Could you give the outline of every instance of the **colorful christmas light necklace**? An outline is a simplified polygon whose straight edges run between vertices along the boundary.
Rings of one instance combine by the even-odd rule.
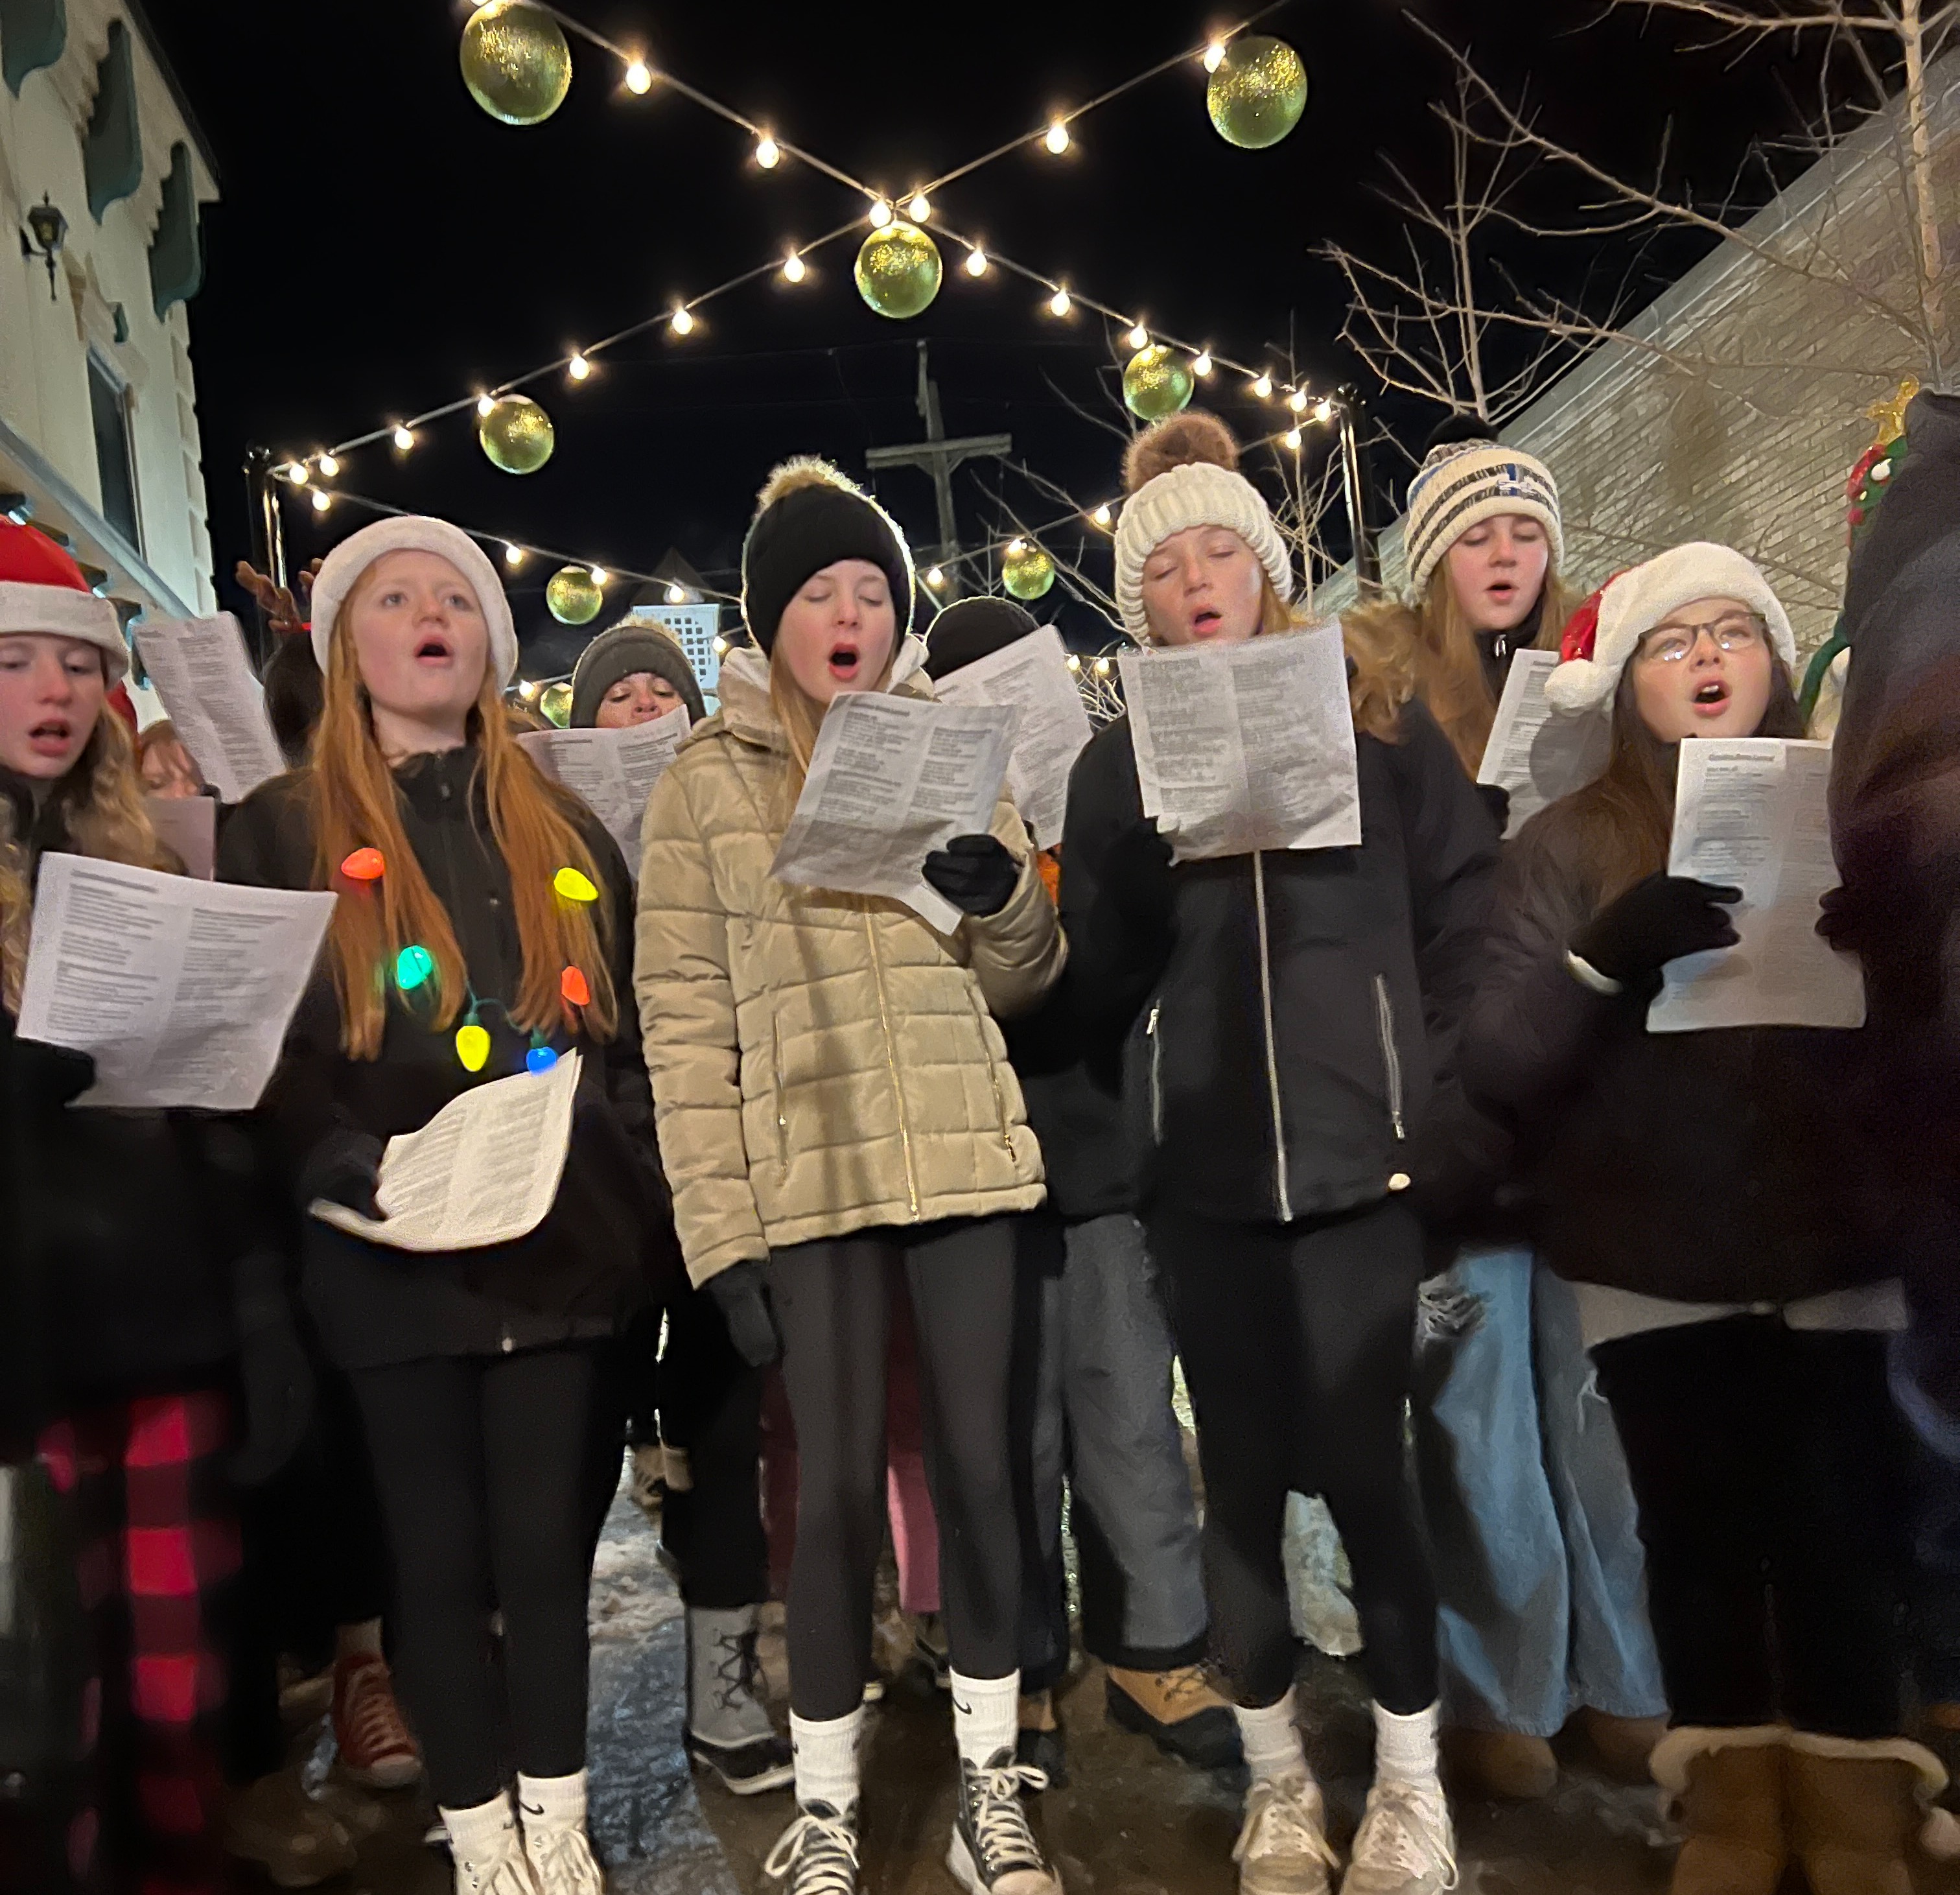
[[[454,1031],[454,1048],[460,1062],[469,1073],[480,1072],[488,1059],[492,1041],[478,1017],[483,1007],[495,1008],[510,1021],[509,1010],[501,1000],[479,998],[473,986],[468,988],[469,1005],[464,1021]],[[405,996],[423,989],[436,973],[434,957],[425,945],[411,943],[397,952],[393,971],[396,987]],[[370,887],[385,874],[385,859],[379,849],[364,846],[351,852],[340,865],[340,874],[350,882]],[[596,903],[600,892],[588,876],[568,865],[560,868],[553,877],[553,889],[564,900],[584,904]],[[560,992],[567,1005],[579,1009],[590,1005],[590,986],[583,970],[574,963],[562,970]],[[533,1074],[546,1074],[556,1065],[558,1056],[539,1030],[532,1029],[526,1065]]]

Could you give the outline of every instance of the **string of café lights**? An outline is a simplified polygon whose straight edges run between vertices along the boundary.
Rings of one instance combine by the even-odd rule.
[[[807,260],[869,224],[873,231],[889,227],[899,215],[894,198],[542,0],[535,2],[563,27],[619,62],[625,91],[645,96],[657,83],[739,128],[755,140],[753,161],[761,170],[774,170],[788,157],[856,192],[870,208],[813,240],[589,345],[575,348],[505,381],[281,464],[275,471],[294,488],[339,476],[342,458],[385,439],[402,456],[416,446],[418,430],[473,406],[482,417],[498,401],[561,371],[576,385],[593,375],[597,358],[642,335],[662,328],[683,339],[700,326],[695,312],[738,288],[772,275],[792,287],[807,279]],[[1293,419],[1290,426],[1263,436],[1261,444],[1300,451],[1306,419],[1325,426],[1336,418],[1335,401],[1211,346],[1182,338],[988,247],[982,237],[955,229],[934,214],[934,195],[1013,152],[1034,145],[1059,158],[1074,147],[1073,126],[1098,108],[1194,58],[1210,73],[1222,62],[1230,43],[1287,2],[1273,3],[1088,100],[918,186],[902,202],[909,221],[964,251],[963,272],[977,280],[996,267],[1044,291],[1048,315],[1064,320],[1080,308],[1122,330],[1134,350],[1160,342],[1188,357],[1192,374],[1201,381],[1221,370],[1243,377],[1248,393],[1264,403],[1281,397]],[[602,588],[613,575],[660,584],[657,577],[582,560],[503,534],[469,528],[473,537],[502,547],[504,562],[514,569],[533,555],[582,567]],[[1113,509],[1106,502],[1080,514],[1097,528],[1110,528]],[[336,491],[315,486],[312,505],[320,513],[329,509]],[[668,603],[686,604],[696,590],[667,583]],[[339,490],[339,497],[384,511],[401,511]]]

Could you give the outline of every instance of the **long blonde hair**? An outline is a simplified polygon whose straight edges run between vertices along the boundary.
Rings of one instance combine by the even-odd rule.
[[[59,835],[68,851],[97,859],[167,871],[180,871],[183,864],[159,840],[145,807],[143,785],[136,770],[135,744],[122,718],[105,703],[76,762],[49,791],[50,802],[59,817]],[[17,834],[11,801],[0,798],[0,998],[11,1013],[18,1011],[31,931],[33,869],[30,836]]]
[[[1367,602],[1342,615],[1350,654],[1394,680],[1402,702],[1419,696],[1472,774],[1478,768],[1495,718],[1497,699],[1488,681],[1476,638],[1450,584],[1445,562],[1439,562],[1417,608],[1389,597]],[[1564,626],[1579,603],[1551,562],[1540,588],[1532,647],[1556,649]]]
[[[467,971],[449,914],[431,887],[402,829],[398,787],[375,735],[352,636],[331,638],[323,714],[313,737],[307,775],[318,886],[340,892],[327,936],[327,955],[342,1014],[342,1047],[352,1058],[378,1057],[386,1018],[387,983],[402,948],[419,944],[435,963],[428,998],[417,1010],[434,1030],[455,1021],[469,991]],[[603,943],[606,926],[590,911],[606,905],[570,901],[555,891],[554,876],[570,866],[600,887],[597,862],[577,823],[578,802],[545,776],[517,740],[488,666],[466,725],[483,783],[493,842],[508,867],[523,965],[519,995],[501,996],[511,1024],[530,1030],[577,1024],[561,985],[568,966],[583,972],[591,998],[583,1009],[587,1029],[600,1039],[610,1036],[619,1017]],[[352,883],[340,871],[343,862],[362,846],[380,851],[384,871],[377,881]],[[340,610],[341,623],[367,584],[365,575]]]

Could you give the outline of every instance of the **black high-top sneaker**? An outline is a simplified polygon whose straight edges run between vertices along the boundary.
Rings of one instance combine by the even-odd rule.
[[[1046,1862],[1031,1830],[1020,1792],[1046,1788],[1045,1773],[1016,1762],[1013,1752],[1003,1747],[982,1768],[960,1760],[961,1793],[947,1862],[954,1878],[972,1895],[1061,1895],[1062,1883]]]
[[[841,1814],[826,1802],[815,1801],[800,1806],[796,1818],[778,1839],[763,1865],[765,1875],[784,1884],[783,1895],[860,1895],[858,1849],[855,1806]]]

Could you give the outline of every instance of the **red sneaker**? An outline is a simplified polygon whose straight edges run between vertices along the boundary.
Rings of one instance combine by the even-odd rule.
[[[339,1659],[335,1665],[332,1722],[342,1769],[353,1781],[368,1788],[400,1788],[418,1781],[423,1772],[422,1758],[399,1709],[386,1660],[374,1653],[358,1653]]]

